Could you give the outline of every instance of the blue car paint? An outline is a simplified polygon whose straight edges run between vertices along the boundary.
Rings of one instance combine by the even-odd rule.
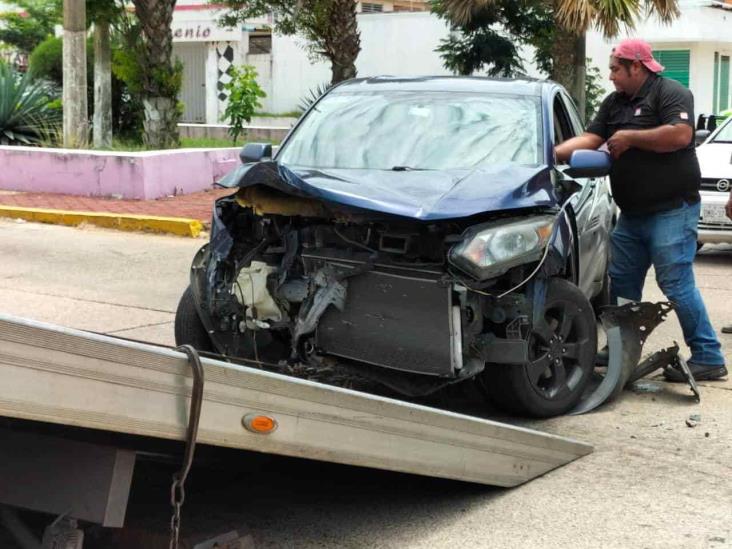
[[[280,165],[278,160],[241,165],[219,182],[222,186],[243,188],[256,185],[265,185],[296,196],[318,199],[351,207],[425,221],[456,219],[490,212],[525,211],[529,209],[556,210],[559,206],[556,181],[562,176],[555,170],[554,139],[551,105],[562,87],[550,82],[526,81],[520,82],[485,79],[443,78],[414,79],[364,79],[345,82],[331,89],[324,96],[340,88],[371,83],[400,85],[406,82],[425,86],[436,80],[469,86],[474,82],[478,85],[499,86],[541,97],[542,143],[544,163],[538,166],[522,166],[513,164],[495,165],[468,170],[425,170],[401,171],[332,169],[320,170]],[[558,215],[550,244],[551,252],[542,273],[549,276],[564,270],[571,271],[570,279],[578,280],[578,245],[573,222],[574,212],[569,207],[564,215]],[[283,147],[309,112],[318,105],[316,101],[283,140]]]
[[[426,221],[467,217],[485,212],[542,207],[548,209],[557,205],[557,198],[549,169],[545,166],[531,167],[506,164],[488,166],[482,169],[439,171],[425,170],[403,171],[331,169],[327,170],[301,169],[280,165],[275,162],[265,162],[243,167],[236,176],[221,183],[229,187],[238,178],[235,185],[242,188],[263,184],[291,194],[323,200],[348,206]]]

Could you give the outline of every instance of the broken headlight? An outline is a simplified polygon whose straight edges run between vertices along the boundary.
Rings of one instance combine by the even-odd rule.
[[[540,258],[550,238],[555,221],[554,215],[506,222],[486,224],[470,228],[465,232],[462,242],[453,247],[448,254],[450,262],[479,279],[485,279],[505,273],[508,269]]]

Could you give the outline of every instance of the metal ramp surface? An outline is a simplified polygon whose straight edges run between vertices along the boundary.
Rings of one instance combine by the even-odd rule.
[[[206,444],[509,487],[525,482],[593,451],[591,445],[493,421],[453,413],[204,358],[205,382],[198,441]],[[192,376],[186,355],[172,349],[127,341],[0,314],[0,416],[183,441],[186,431]],[[243,426],[243,417],[260,413],[276,419],[277,429],[268,435],[251,432]]]

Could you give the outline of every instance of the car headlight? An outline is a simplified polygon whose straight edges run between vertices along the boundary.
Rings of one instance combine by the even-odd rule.
[[[501,222],[481,225],[467,229],[462,242],[450,249],[449,261],[479,279],[484,279],[499,275],[513,267],[540,258],[551,236],[556,217],[552,216],[543,216],[536,218],[530,218],[509,222]]]

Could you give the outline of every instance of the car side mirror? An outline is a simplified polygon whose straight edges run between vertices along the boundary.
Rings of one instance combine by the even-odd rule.
[[[244,164],[261,161],[264,158],[272,158],[272,145],[267,143],[249,143],[244,145],[239,154],[240,160]]]
[[[610,171],[612,163],[610,155],[606,152],[593,150],[577,150],[572,153],[569,162],[569,167],[564,173],[570,177],[587,178],[602,177],[608,175]]]
[[[698,146],[704,142],[708,137],[711,133],[709,130],[704,129],[700,129],[695,131],[695,146]]]

